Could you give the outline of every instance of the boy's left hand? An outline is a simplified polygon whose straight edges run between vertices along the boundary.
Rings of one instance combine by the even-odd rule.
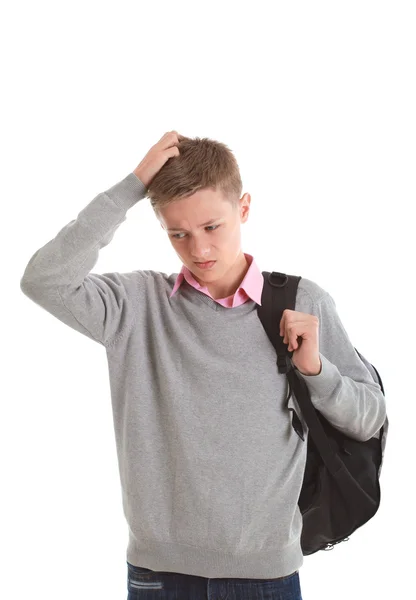
[[[292,362],[301,373],[305,375],[318,375],[321,371],[322,365],[319,354],[319,318],[310,314],[288,309],[284,309],[280,324],[280,335],[284,337],[283,342],[288,345],[288,350],[293,351]]]

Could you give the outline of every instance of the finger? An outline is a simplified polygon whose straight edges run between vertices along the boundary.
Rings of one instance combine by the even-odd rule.
[[[289,343],[290,339],[290,333],[288,325],[285,322],[282,333],[284,343],[287,344]]]
[[[166,149],[167,156],[170,158],[179,156],[180,154],[179,150],[177,146],[173,146]]]
[[[169,146],[169,148],[166,148],[165,153],[165,154],[168,158],[172,158],[175,156],[180,156],[179,149],[177,146]]]
[[[158,144],[164,149],[165,149],[175,144],[179,141],[177,137],[177,133],[175,131],[171,131],[166,133],[165,133],[159,141]]]
[[[284,313],[283,315],[280,322],[279,326],[279,330],[280,336],[283,336],[284,332]]]

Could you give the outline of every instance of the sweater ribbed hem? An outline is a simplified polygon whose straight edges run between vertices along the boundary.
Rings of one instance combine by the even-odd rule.
[[[166,571],[209,578],[236,578],[269,579],[287,576],[300,569],[303,564],[303,555],[299,539],[295,539],[289,546],[244,554],[231,554],[178,543],[164,543],[151,540],[143,540],[141,544],[130,534],[127,552],[127,561],[133,565],[150,569],[154,571]]]

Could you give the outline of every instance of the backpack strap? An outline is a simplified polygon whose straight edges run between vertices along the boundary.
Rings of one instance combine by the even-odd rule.
[[[277,362],[279,373],[286,373],[293,368],[290,359],[294,353],[289,351],[283,341],[284,337],[280,336],[279,329],[279,325],[285,309],[295,310],[297,290],[301,276],[295,276],[289,275],[279,272],[271,272],[263,271],[264,282],[261,300],[262,304],[257,306],[258,316],[271,342],[275,348],[277,353]],[[292,413],[292,427],[301,439],[305,441],[303,426],[295,410],[291,409]],[[288,381],[290,392],[286,400],[290,398],[292,391],[289,378]]]
[[[309,435],[313,440],[322,459],[329,471],[335,476],[344,465],[333,449],[312,403],[308,387],[291,360],[293,353],[287,350],[288,345],[283,342],[284,336],[280,336],[279,325],[285,309],[295,310],[297,287],[302,276],[293,276],[278,272],[270,272],[263,272],[264,282],[261,300],[262,305],[257,305],[258,316],[267,334],[277,353],[277,362],[279,373],[286,374],[291,392],[293,391],[300,409],[309,429]],[[292,425],[298,435],[304,441],[303,427],[295,411],[293,411]]]
[[[287,350],[287,346],[283,342],[283,338],[279,332],[279,325],[285,309],[295,310],[297,290],[301,276],[293,276],[278,272],[271,272],[263,271],[262,273],[265,280],[261,299],[262,305],[257,306],[258,315],[271,342],[276,349],[278,356],[279,373],[285,373],[292,367],[289,359],[294,353]]]

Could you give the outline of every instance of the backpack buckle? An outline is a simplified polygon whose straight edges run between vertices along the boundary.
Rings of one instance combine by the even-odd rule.
[[[286,373],[293,369],[293,366],[290,358],[288,354],[278,354],[277,357],[277,362],[279,373]]]

